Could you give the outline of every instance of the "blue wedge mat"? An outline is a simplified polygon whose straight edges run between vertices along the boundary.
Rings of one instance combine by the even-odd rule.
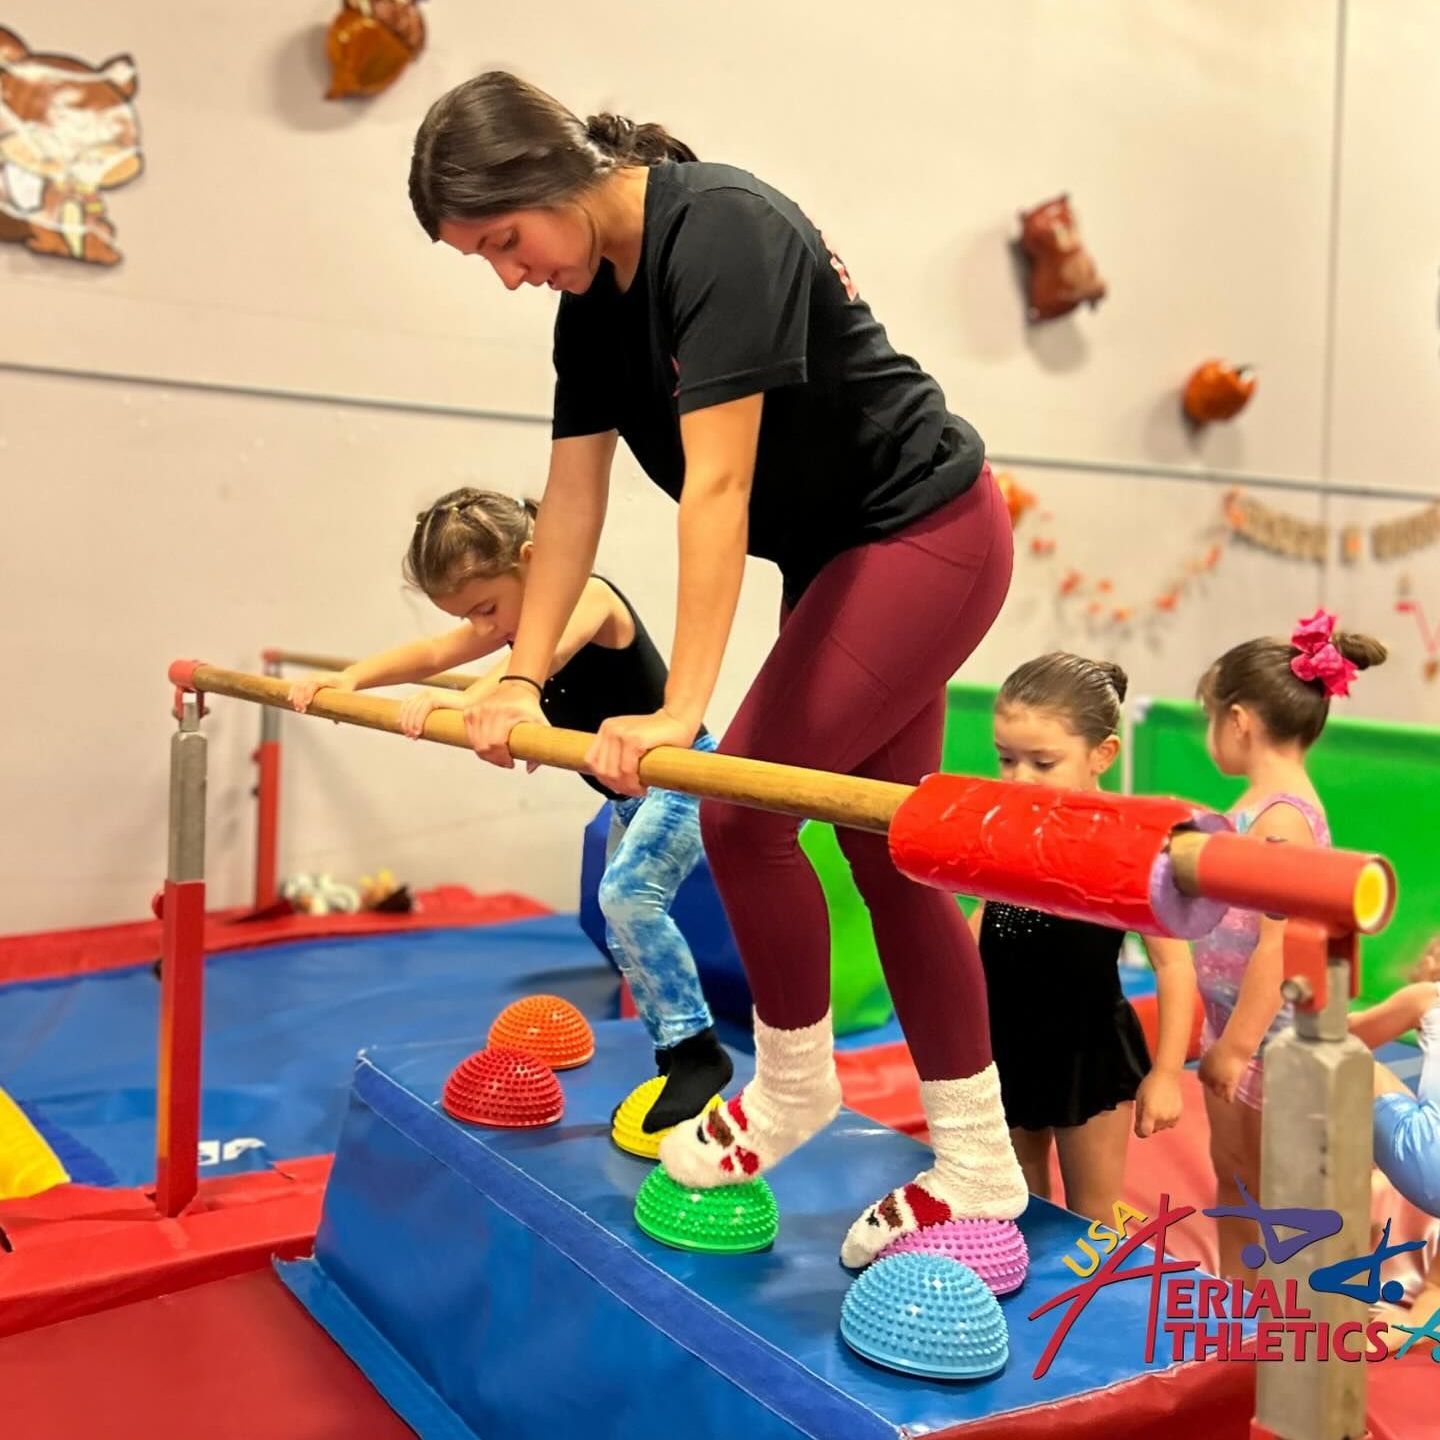
[[[360,1060],[313,1261],[281,1271],[304,1304],[389,1395],[441,1396],[477,1435],[613,1433],[639,1437],[870,1437],[923,1434],[1037,1405],[1051,1405],[1168,1368],[1142,1364],[1150,1286],[1132,1283],[1102,1290],[1077,1321],[1048,1375],[1031,1377],[1059,1315],[1027,1319],[1033,1308],[1076,1283],[1061,1261],[1085,1230],[1085,1221],[1036,1199],[1021,1222],[1031,1254],[1030,1276],[1020,1291],[1001,1302],[1010,1331],[1011,1359],[1003,1374],[974,1384],[937,1384],[885,1371],[856,1357],[838,1337],[839,1307],[852,1277],[837,1264],[838,1242],[857,1213],[927,1163],[925,1149],[848,1111],[770,1176],[782,1216],[779,1238],[771,1251],[734,1258],[672,1251],[640,1233],[632,1219],[634,1193],[651,1168],[610,1144],[608,1115],[646,1056],[643,1032],[613,1021],[598,1027],[595,1060],[561,1076],[567,1108],[560,1124],[535,1131],[486,1130],[453,1122],[434,1102],[465,1047],[430,1045],[372,1051]],[[397,1387],[393,1367],[403,1358],[415,1373]]]

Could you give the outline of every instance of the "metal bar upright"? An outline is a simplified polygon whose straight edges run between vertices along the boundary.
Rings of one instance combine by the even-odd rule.
[[[1294,918],[1286,924],[1286,995],[1296,1002],[1295,1025],[1266,1046],[1262,1130],[1261,1205],[1267,1209],[1296,1207],[1335,1210],[1342,1216],[1341,1230],[1280,1264],[1267,1264],[1262,1271],[1283,1294],[1285,1280],[1294,1280],[1314,1320],[1328,1326],[1333,1344],[1336,1331],[1348,1325],[1360,1351],[1366,1348],[1367,1307],[1359,1300],[1311,1291],[1306,1281],[1314,1268],[1367,1253],[1370,1245],[1370,1180],[1372,1157],[1373,1060],[1368,1049],[1348,1031],[1347,1011],[1358,968],[1358,937]],[[1251,1440],[1357,1440],[1366,1434],[1366,1364],[1321,1359],[1312,1344],[1306,1359],[1257,1365],[1256,1411]],[[1323,996],[1308,978],[1321,964],[1326,968]]]
[[[257,912],[269,909],[278,900],[278,838],[281,761],[280,734],[280,710],[262,705],[259,744],[252,757],[257,767],[257,780],[253,793],[256,799],[256,842],[253,907]],[[264,674],[276,678],[280,676],[281,662],[274,652],[266,652],[264,659]]]

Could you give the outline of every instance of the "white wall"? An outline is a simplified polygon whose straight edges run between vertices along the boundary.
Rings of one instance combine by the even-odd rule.
[[[402,585],[398,566],[418,509],[444,489],[466,480],[532,494],[543,476],[544,433],[533,427],[39,377],[7,378],[5,473],[27,479],[7,488],[3,585],[10,622],[0,640],[4,673],[18,678],[0,756],[0,932],[138,914],[164,873],[170,691],[165,670],[180,655],[253,671],[265,645],[336,651],[408,640],[450,623]],[[454,751],[296,717],[285,722],[282,858],[287,870],[322,869],[353,878],[385,866],[418,884],[446,881],[533,893],[558,906],[574,905],[580,829],[596,808],[592,791],[562,773],[504,774]],[[600,566],[623,584],[668,650],[675,592],[674,506],[627,463],[618,468]],[[250,763],[260,720],[254,706],[220,698],[210,718],[209,873],[221,899],[246,896],[253,834]],[[728,716],[762,655],[780,602],[773,573],[754,567],[715,709]],[[76,406],[101,445],[75,444],[72,463],[54,464],[76,433]]]
[[[354,649],[423,633],[432,617],[399,587],[398,558],[417,507],[461,480],[536,491],[544,471],[551,296],[505,296],[487,269],[425,242],[404,198],[409,139],[429,100],[476,69],[501,64],[526,72],[580,111],[608,107],[663,120],[707,157],[742,163],[795,195],[826,231],[900,347],[919,356],[999,454],[1040,459],[1017,473],[1054,513],[1059,556],[1021,555],[1012,602],[969,671],[991,681],[1040,648],[1061,644],[1121,658],[1137,690],[1185,694],[1218,649],[1329,599],[1391,637],[1395,567],[1332,573],[1232,547],[1199,598],[1161,622],[1104,627],[1054,597],[1062,560],[1145,598],[1212,528],[1229,476],[1286,475],[1315,491],[1262,497],[1302,515],[1389,518],[1406,507],[1327,494],[1334,483],[1437,489],[1434,207],[1420,136],[1433,133],[1440,16],[1420,0],[1350,0],[1341,49],[1338,0],[1171,0],[1139,8],[1092,0],[918,0],[894,15],[857,5],[577,6],[430,9],[431,46],[390,92],[367,104],[327,104],[320,42],[330,0],[114,4],[11,0],[4,21],[38,48],[136,59],[147,173],[109,199],[125,263],[109,273],[0,247],[1,663],[14,688],[0,771],[0,933],[138,915],[164,866],[166,663],[180,653],[252,668],[262,645]],[[287,724],[284,866],[353,876],[386,864],[417,885],[448,879],[572,904],[588,792],[566,776],[500,776],[449,752],[299,719]],[[1099,310],[1027,331],[1007,248],[1017,211],[1066,188],[1112,295]],[[602,559],[667,644],[673,611],[673,508],[624,461]],[[212,721],[210,858],[218,902],[239,901],[249,886],[251,708],[219,701]],[[1211,353],[1258,365],[1261,393],[1239,422],[1193,438],[1179,422],[1174,392],[1192,365]],[[777,588],[768,568],[753,565],[714,717],[728,716],[772,634]],[[1439,720],[1408,618],[1405,653],[1357,696],[1359,712]],[[1344,116],[1335,296],[1329,279],[1338,56]],[[1175,468],[1216,474],[1208,484],[1129,472]],[[1333,320],[1335,393],[1326,404]]]
[[[1340,183],[1339,280],[1335,310],[1337,362],[1332,410],[1332,474],[1367,484],[1416,489],[1433,497],[1440,489],[1440,287],[1440,188],[1435,184],[1434,139],[1440,132],[1440,88],[1434,83],[1440,54],[1440,10],[1425,0],[1366,0],[1348,6],[1346,38],[1347,67]],[[1440,587],[1435,587],[1433,610],[1440,611]],[[1433,550],[1428,562],[1431,576],[1438,573]]]

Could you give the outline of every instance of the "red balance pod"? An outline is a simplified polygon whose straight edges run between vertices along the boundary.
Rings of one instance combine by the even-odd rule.
[[[563,1115],[564,1099],[560,1084],[552,1069],[529,1053],[493,1044],[462,1061],[447,1079],[441,1102],[444,1109],[457,1119],[475,1125],[511,1128],[534,1128],[556,1123]]]

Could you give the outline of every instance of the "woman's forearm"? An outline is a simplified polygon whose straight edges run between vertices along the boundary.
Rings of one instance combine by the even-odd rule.
[[[599,476],[567,461],[563,447],[586,444],[597,437],[587,437],[586,441],[557,441],[550,476],[535,524],[532,556],[527,574],[520,622],[512,649],[508,674],[523,675],[542,685],[549,675],[556,649],[591,573],[605,516],[609,454],[604,455],[605,472]]]
[[[670,714],[698,728],[710,703],[733,623],[743,577],[748,531],[749,481],[722,475],[688,475],[679,510],[679,587],[676,628],[665,707]]]

